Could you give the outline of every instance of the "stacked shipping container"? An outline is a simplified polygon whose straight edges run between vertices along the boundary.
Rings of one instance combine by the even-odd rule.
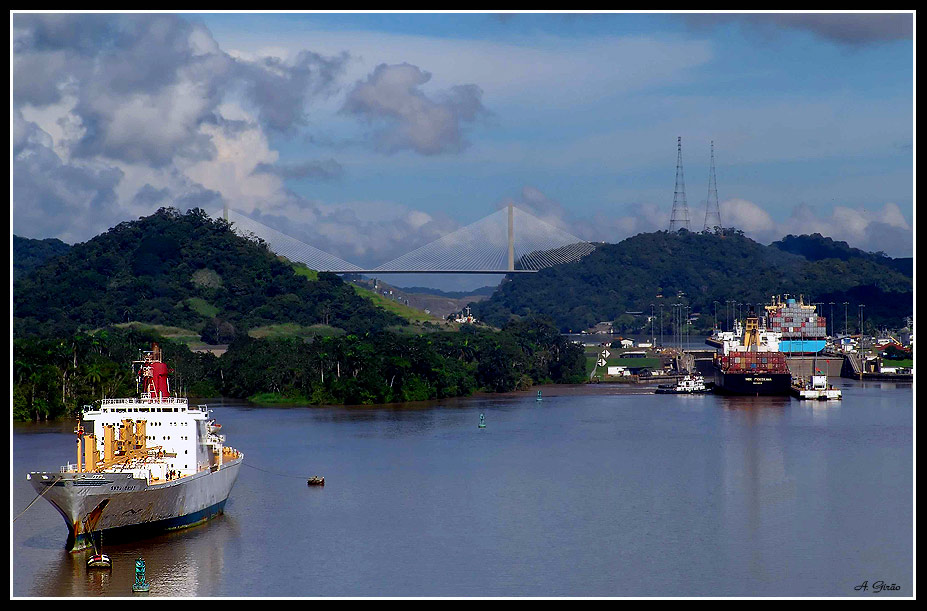
[[[788,299],[777,309],[768,309],[768,325],[772,330],[781,331],[783,340],[798,339],[824,339],[827,335],[827,325],[826,318],[817,314],[814,306],[801,304],[794,299]]]
[[[721,357],[721,369],[726,372],[731,373],[789,373],[785,355],[780,352],[749,352],[731,352]]]

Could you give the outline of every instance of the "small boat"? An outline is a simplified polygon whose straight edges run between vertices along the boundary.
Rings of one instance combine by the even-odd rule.
[[[325,486],[325,478],[320,476],[313,476],[307,479],[307,486]]]
[[[800,378],[791,385],[791,392],[796,398],[807,400],[838,400],[842,399],[842,391],[834,386],[828,384],[826,375],[820,375],[816,374],[812,376],[810,383],[806,382]]]
[[[703,376],[699,375],[687,375],[682,378],[674,385],[661,385],[656,389],[656,393],[661,394],[694,394],[707,393],[711,392],[711,388],[705,385]]]
[[[104,569],[109,569],[112,567],[110,557],[102,552],[102,530],[93,531],[98,524],[105,508],[108,504],[109,500],[105,500],[92,510],[84,520],[84,524],[88,531],[90,542],[93,548],[93,554],[87,559],[87,569],[94,569],[99,568]]]
[[[90,556],[87,562],[87,569],[98,568],[102,568],[107,569],[111,568],[111,561],[108,555],[100,553],[98,554],[94,554]]]

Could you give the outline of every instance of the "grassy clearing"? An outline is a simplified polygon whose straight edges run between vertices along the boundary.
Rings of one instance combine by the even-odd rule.
[[[371,301],[377,306],[401,317],[411,323],[420,323],[429,322],[434,324],[443,322],[441,319],[414,308],[405,305],[389,299],[368,289],[352,284],[352,286],[359,295]]]
[[[300,264],[292,264],[293,267],[296,274],[304,277],[311,281],[318,281],[318,272],[309,268],[304,265]]]
[[[128,323],[120,323],[112,326],[120,328],[135,328],[144,331],[151,331],[156,333],[167,339],[189,345],[194,344],[202,344],[199,333],[193,330],[156,324],[145,323],[133,321]]]
[[[248,401],[259,404],[282,405],[303,405],[308,404],[308,399],[301,396],[296,396],[282,395],[279,393],[259,393],[248,397]]]
[[[386,329],[392,333],[410,335],[418,335],[426,333],[431,333],[453,331],[458,331],[461,325],[457,323],[443,321],[433,322],[426,321],[424,322],[413,322],[404,326],[391,326]]]
[[[612,358],[606,359],[606,366],[598,368],[596,376],[605,375],[609,366],[613,367],[618,366],[633,368],[645,368],[653,370],[663,370],[663,364],[660,358],[653,357],[646,357],[644,358]],[[592,354],[586,352],[586,369],[587,375],[591,374],[599,357],[598,353]]]
[[[357,294],[369,300],[379,307],[397,315],[411,323],[418,323],[429,322],[434,323],[443,322],[437,318],[422,311],[391,300],[371,290],[350,283]],[[309,268],[302,264],[290,262],[296,274],[304,277],[310,281],[318,281],[318,272]]]
[[[219,308],[198,297],[193,297],[186,300],[187,305],[196,312],[202,316],[209,318],[213,318],[219,313]]]
[[[295,337],[307,340],[317,337],[329,337],[343,334],[346,332],[339,328],[321,324],[305,326],[294,323],[283,323],[253,328],[248,333],[250,337],[257,338],[269,338],[274,339],[278,338]]]

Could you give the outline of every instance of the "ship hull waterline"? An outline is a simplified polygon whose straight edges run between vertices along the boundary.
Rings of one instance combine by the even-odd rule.
[[[716,370],[715,375],[715,391],[722,394],[751,396],[768,395],[789,395],[791,388],[791,373],[733,373]]]
[[[181,478],[149,485],[146,479],[135,479],[131,473],[67,473],[39,472],[30,474],[30,481],[37,493],[42,494],[63,517],[68,528],[68,535],[65,548],[72,553],[91,547],[90,532],[87,528],[86,517],[105,500],[105,507],[98,521],[91,528],[95,536],[101,532],[104,541],[112,543],[146,538],[163,532],[191,527],[202,523],[223,513],[225,505],[238,474],[243,455],[225,463],[216,471],[205,471]]]

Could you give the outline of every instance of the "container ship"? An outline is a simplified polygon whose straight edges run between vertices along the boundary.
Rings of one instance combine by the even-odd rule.
[[[715,390],[721,393],[747,395],[785,395],[790,392],[791,376],[785,356],[779,349],[778,332],[760,328],[758,316],[752,311],[748,314],[743,326],[737,324],[737,331],[742,331],[742,336],[738,337],[733,333],[728,337],[723,338],[721,346],[714,359]]]
[[[68,529],[66,549],[74,551],[97,545],[96,540],[104,538],[109,542],[140,538],[168,530],[174,530],[196,525],[222,513],[244,457],[241,452],[225,445],[225,438],[205,405],[189,406],[186,398],[170,396],[169,368],[162,361],[159,346],[154,344],[135,365],[139,387],[139,398],[103,399],[93,406],[85,406],[76,428],[77,444],[76,463],[64,465],[56,472],[31,472],[27,476],[37,493],[49,501],[63,517]]]
[[[766,312],[767,326],[770,330],[781,332],[779,350],[784,353],[794,355],[812,355],[820,353],[826,347],[827,329],[827,321],[825,317],[818,315],[814,305],[804,304],[801,295],[798,300],[786,296],[786,300],[779,297],[774,297],[771,305],[765,306]]]

